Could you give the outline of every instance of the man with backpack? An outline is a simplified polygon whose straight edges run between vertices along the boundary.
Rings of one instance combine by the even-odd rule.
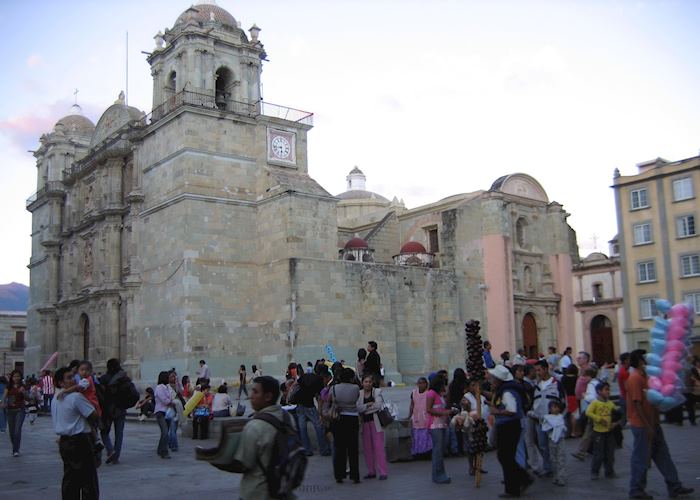
[[[269,376],[262,376],[254,379],[250,395],[251,406],[256,412],[243,429],[238,447],[234,457],[236,468],[244,472],[240,485],[240,500],[294,499],[293,490],[301,484],[308,460],[291,418],[278,403],[280,393],[278,380]]]
[[[106,463],[118,464],[123,440],[123,435],[126,416],[126,410],[134,406],[139,401],[139,394],[133,383],[121,367],[118,359],[112,358],[107,361],[107,372],[99,378],[98,395],[103,413],[102,418],[103,427],[101,433],[102,439],[107,451]],[[114,444],[110,438],[110,431],[114,424]]]

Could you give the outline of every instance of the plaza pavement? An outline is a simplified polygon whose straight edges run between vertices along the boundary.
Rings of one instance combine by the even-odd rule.
[[[130,499],[167,500],[194,498],[210,500],[238,498],[239,475],[222,472],[205,463],[194,460],[194,443],[215,446],[214,440],[203,442],[180,438],[180,452],[173,453],[173,460],[161,460],[156,454],[158,427],[150,422],[127,421],[125,439],[120,465],[102,465],[99,474],[102,499]],[[384,499],[393,498],[410,500],[443,499],[492,499],[502,492],[501,475],[495,452],[486,453],[484,468],[490,473],[484,475],[481,488],[475,489],[473,478],[467,476],[467,461],[463,458],[446,458],[446,468],[453,481],[448,485],[434,485],[430,479],[430,461],[390,463],[388,481],[367,480],[358,485],[347,482],[339,485],[333,480],[331,458],[314,455],[311,459],[305,482],[298,491],[299,499]],[[0,435],[0,498],[18,500],[47,500],[60,498],[62,464],[49,418],[41,416],[33,427],[25,420],[22,442],[22,455],[18,458],[12,458],[7,432]],[[629,479],[629,461],[632,439],[629,431],[625,431],[624,448],[616,451],[616,469],[619,479],[590,481],[590,460],[579,462],[569,455],[578,444],[577,440],[567,441],[568,487],[554,487],[548,479],[537,479],[525,497],[541,499],[574,498],[584,500],[591,498],[626,499]],[[687,425],[683,427],[662,425],[681,479],[685,485],[700,490],[700,431]],[[664,482],[655,467],[649,473],[648,492],[658,498],[667,498]],[[406,415],[408,389],[387,389],[387,396],[400,405],[402,417]],[[364,460],[360,457],[361,475],[365,474]],[[697,494],[689,498],[700,498]]]

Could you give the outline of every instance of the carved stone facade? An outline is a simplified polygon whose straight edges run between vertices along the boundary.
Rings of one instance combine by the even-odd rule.
[[[414,210],[365,190],[362,171],[351,171],[348,191],[334,198],[308,175],[307,136],[313,115],[259,100],[261,65],[266,56],[255,25],[245,34],[231,14],[214,5],[195,5],[183,13],[170,31],[155,36],[156,47],[148,58],[153,74],[153,112],[146,116],[120,99],[104,113],[95,127],[77,111],[60,121],[37,150],[38,193],[27,201],[33,218],[29,328],[33,333],[27,351],[27,364],[36,370],[52,352],[59,351],[59,363],[88,356],[100,372],[109,357],[119,357],[135,378],[152,381],[160,370],[175,366],[180,372],[194,374],[199,359],[205,358],[216,377],[234,377],[238,365],[256,363],[267,373],[279,375],[290,360],[306,361],[323,357],[329,343],[339,358],[354,359],[357,349],[376,339],[389,379],[463,365],[463,323],[470,318],[480,318],[496,350],[512,350],[523,342],[522,324],[526,316],[535,320],[534,349],[544,350],[550,344],[570,344],[573,338],[571,265],[576,253],[575,237],[561,205],[549,201],[539,182],[523,173],[502,177],[489,190],[457,195]],[[392,259],[409,241],[423,245],[417,262]],[[368,243],[366,247],[344,248],[356,234]]]

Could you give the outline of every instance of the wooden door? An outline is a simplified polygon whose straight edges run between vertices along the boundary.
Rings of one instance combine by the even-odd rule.
[[[599,315],[594,317],[591,323],[591,335],[592,357],[593,361],[601,367],[604,363],[613,362],[615,359],[612,324],[606,316]]]
[[[537,325],[534,317],[530,312],[524,316],[522,323],[522,327],[523,347],[529,359],[537,359],[539,354],[538,349],[538,344]]]

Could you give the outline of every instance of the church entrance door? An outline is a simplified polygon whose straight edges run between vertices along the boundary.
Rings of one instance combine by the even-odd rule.
[[[593,360],[600,366],[605,363],[609,362],[613,362],[615,358],[613,342],[613,337],[612,324],[606,316],[599,315],[594,317],[591,323],[591,334],[592,356]]]
[[[522,323],[522,327],[523,347],[529,359],[538,359],[538,341],[537,326],[535,318],[531,313],[527,313],[524,317]]]

